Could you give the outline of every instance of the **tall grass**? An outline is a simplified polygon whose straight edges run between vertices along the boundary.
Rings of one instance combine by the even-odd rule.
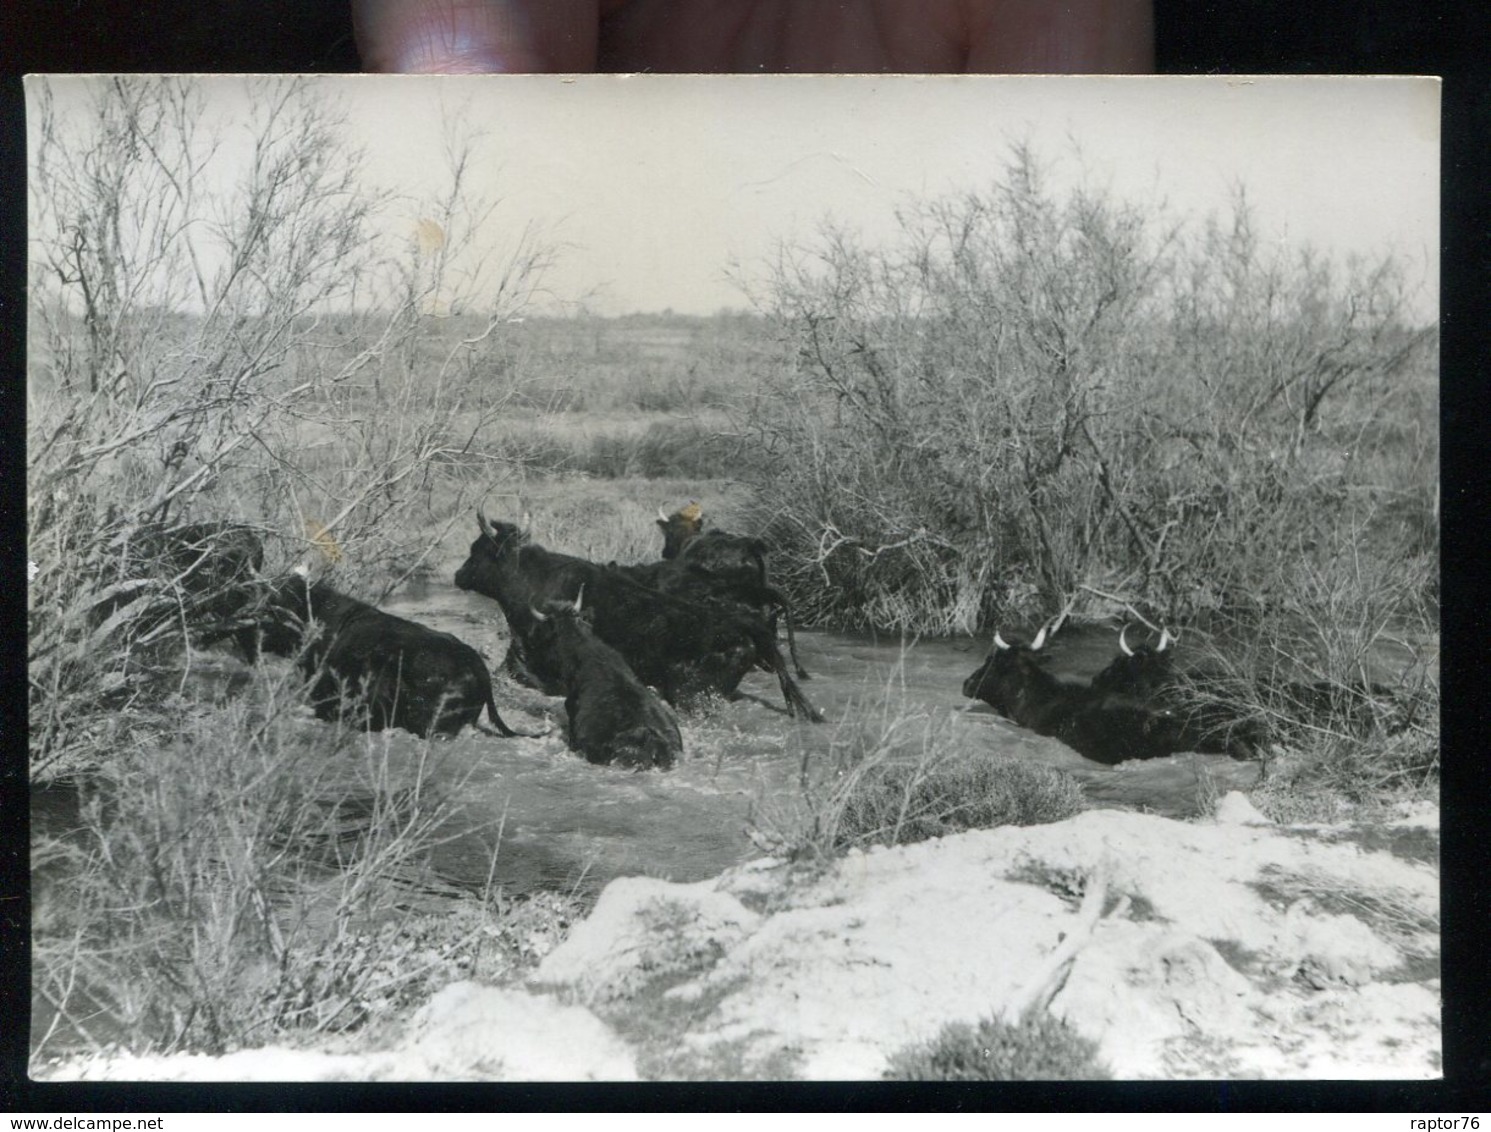
[[[426,991],[432,975],[452,976],[434,959],[414,963],[387,927],[407,920],[441,886],[426,874],[427,851],[450,830],[458,807],[459,783],[437,790],[431,783],[442,757],[441,744],[391,732],[374,735],[310,721],[299,708],[301,678],[291,665],[257,668],[249,687],[225,704],[178,697],[169,729],[134,728],[109,775],[83,779],[78,829],[44,837],[38,844],[33,977],[45,1027],[33,1037],[38,1056],[52,1045],[220,1052],[292,1034],[350,1030]]]

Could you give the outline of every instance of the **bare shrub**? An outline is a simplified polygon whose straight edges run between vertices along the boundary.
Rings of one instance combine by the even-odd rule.
[[[246,84],[247,112],[213,101],[204,79],[124,77],[33,83],[28,477],[30,682],[34,770],[50,772],[83,766],[105,754],[91,742],[100,713],[145,706],[151,682],[140,677],[184,649],[191,660],[190,617],[159,618],[174,591],[138,555],[122,569],[119,548],[186,519],[241,521],[265,534],[270,571],[304,558],[341,575],[341,585],[377,599],[422,568],[440,534],[465,513],[476,488],[472,471],[522,459],[481,437],[511,396],[512,382],[488,380],[504,361],[501,334],[535,288],[553,250],[523,227],[504,250],[483,253],[474,232],[489,226],[499,202],[471,191],[469,165],[475,138],[450,133],[447,191],[397,217],[394,197],[367,182],[337,106],[317,83],[273,77]],[[375,239],[391,225],[403,225],[406,240]]]
[[[1262,239],[1241,189],[1224,216],[1183,223],[1080,183],[1064,188],[1026,146],[1015,145],[1000,180],[982,191],[904,206],[895,238],[877,246],[830,225],[811,246],[783,249],[757,304],[777,325],[783,358],[749,409],[761,450],[756,525],[773,539],[775,575],[805,622],[925,633],[984,632],[1001,621],[1049,619],[1087,588],[1173,627],[1202,626],[1227,643],[1233,680],[1291,743],[1314,725],[1274,693],[1300,681],[1330,685],[1344,705],[1355,688],[1381,684],[1384,655],[1401,671],[1385,681],[1419,721],[1434,716],[1437,619],[1435,329],[1414,324],[1409,283],[1393,258],[1337,260],[1308,247],[1279,247]],[[1316,731],[1362,736],[1342,715]]]
[[[1433,333],[1408,322],[1409,290],[1395,262],[1337,264],[1313,251],[1264,252],[1241,192],[1228,221],[1209,220],[1198,232],[1084,186],[1059,190],[1028,148],[1015,146],[1002,180],[983,192],[905,206],[895,242],[875,247],[827,226],[814,247],[783,250],[761,305],[778,326],[787,355],[752,409],[764,445],[774,452],[763,494],[792,560],[786,567],[806,611],[839,624],[902,627],[895,614],[924,631],[974,631],[1011,612],[1054,614],[1078,583],[1116,577],[1133,600],[1179,619],[1241,601],[1265,608],[1289,591],[1278,569],[1301,550],[1328,557],[1357,542],[1353,533],[1410,485],[1427,506],[1433,473],[1433,436],[1391,437],[1406,416],[1432,430],[1432,406],[1405,377],[1432,360]],[[1018,610],[1016,594],[1029,583],[1042,610]]]

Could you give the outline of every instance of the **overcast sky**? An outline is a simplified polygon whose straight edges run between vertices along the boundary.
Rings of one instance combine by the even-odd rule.
[[[442,168],[443,115],[454,115],[484,132],[477,179],[505,200],[493,223],[505,233],[532,219],[565,248],[548,285],[562,300],[590,295],[590,307],[606,313],[671,309],[698,314],[746,303],[726,274],[731,260],[757,264],[781,240],[805,240],[829,214],[877,239],[890,235],[892,210],[909,199],[979,189],[998,177],[1011,141],[1025,139],[1066,178],[1080,171],[1130,201],[1165,201],[1172,216],[1197,218],[1226,207],[1232,185],[1244,181],[1267,238],[1342,254],[1396,252],[1422,287],[1418,311],[1432,317],[1438,300],[1439,91],[1432,80],[1385,78],[1076,78],[787,76],[578,76],[393,77],[341,76],[319,80],[347,102],[354,139],[367,147],[370,179],[414,193],[435,191]],[[224,105],[241,98],[239,79],[206,78]]]

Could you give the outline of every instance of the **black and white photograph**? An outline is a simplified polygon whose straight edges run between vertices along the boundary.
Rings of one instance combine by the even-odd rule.
[[[43,1082],[1437,1081],[1444,1077],[1440,937],[1440,84],[1435,78],[756,75],[375,76],[98,74],[27,77],[26,518],[30,827],[30,1078]]]

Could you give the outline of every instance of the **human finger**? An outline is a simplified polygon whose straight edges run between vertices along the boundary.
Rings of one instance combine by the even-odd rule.
[[[365,70],[416,73],[559,72],[592,71],[595,66],[599,0],[352,0],[354,32]]]
[[[1046,0],[970,0],[967,9],[969,33],[967,71],[985,73],[1151,73],[1154,67],[1153,0],[1073,0],[1055,5]]]

